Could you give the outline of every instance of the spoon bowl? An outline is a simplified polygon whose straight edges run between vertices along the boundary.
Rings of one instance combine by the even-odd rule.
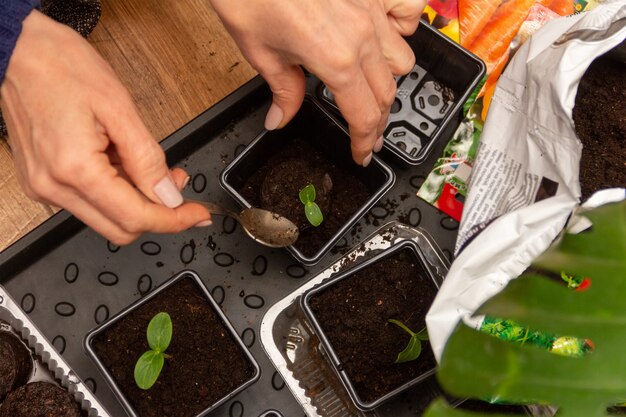
[[[298,239],[299,233],[298,227],[288,219],[276,213],[264,209],[251,207],[245,208],[238,214],[214,203],[192,200],[185,201],[200,204],[207,208],[212,214],[232,217],[240,223],[244,231],[253,239],[263,245],[270,247],[277,248],[290,246]]]

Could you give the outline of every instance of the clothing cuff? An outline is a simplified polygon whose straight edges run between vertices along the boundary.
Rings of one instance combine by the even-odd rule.
[[[34,8],[40,7],[40,0],[0,0],[0,84],[3,82],[10,58],[22,29],[22,22]]]

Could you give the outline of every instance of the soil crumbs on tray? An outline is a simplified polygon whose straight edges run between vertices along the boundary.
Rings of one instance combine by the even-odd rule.
[[[298,240],[294,245],[306,256],[314,256],[369,198],[367,187],[358,178],[329,161],[324,154],[300,138],[297,138],[287,144],[253,175],[248,180],[239,191],[244,198],[254,206],[274,211],[291,220],[301,228]],[[316,199],[323,211],[324,221],[317,227],[303,227],[306,223],[303,205],[300,201],[298,192],[308,184],[313,182],[319,195]],[[327,173],[333,187],[325,186],[323,181]],[[278,193],[278,196],[261,196],[261,190],[272,193]],[[272,181],[276,180],[276,184],[267,184],[268,175]],[[285,168],[280,172],[276,172],[275,166]],[[266,203],[273,200],[276,204],[263,204],[263,199]],[[329,195],[322,191],[326,189]]]
[[[622,63],[608,57],[603,56],[598,58],[592,63],[583,76],[578,87],[573,114],[576,131],[583,145],[580,167],[580,180],[582,197],[583,201],[596,191],[601,189],[626,186],[626,63]]]
[[[325,334],[338,356],[359,397],[367,404],[436,367],[432,351],[428,342],[422,342],[422,353],[417,360],[399,364],[395,363],[396,357],[407,345],[410,337],[406,332],[387,320],[392,318],[402,322],[415,332],[425,328],[425,316],[436,295],[436,287],[430,278],[422,269],[412,252],[405,249],[362,270],[314,296],[310,301],[311,307]]]
[[[141,417],[184,417],[195,416],[250,379],[254,374],[254,368],[194,282],[190,279],[182,279],[108,329],[94,340],[94,349],[115,380]],[[153,316],[162,311],[169,313],[173,324],[173,334],[171,343],[166,352],[171,358],[166,359],[162,372],[154,386],[144,391],[136,386],[133,374],[136,361],[149,348],[146,338],[147,325]]]

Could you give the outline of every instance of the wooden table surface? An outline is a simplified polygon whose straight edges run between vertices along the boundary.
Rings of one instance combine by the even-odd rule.
[[[101,20],[88,40],[112,66],[133,97],[144,121],[156,140],[161,140],[256,75],[255,71],[246,62],[206,0],[102,0],[103,12]],[[0,250],[4,249],[51,216],[59,209],[31,201],[22,192],[16,177],[9,146],[4,139],[0,139]]]

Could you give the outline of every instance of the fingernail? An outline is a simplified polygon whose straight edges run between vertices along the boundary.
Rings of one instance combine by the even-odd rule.
[[[380,136],[377,140],[373,148],[373,151],[377,153],[378,152],[381,150],[384,144],[384,141],[383,136]]]
[[[157,197],[161,200],[162,204],[170,208],[174,208],[177,207],[183,203],[183,199],[182,195],[169,175],[167,175],[160,180],[153,188],[153,191]]]
[[[266,130],[273,130],[277,128],[283,120],[284,114],[281,108],[274,103],[273,102],[270,108],[267,113],[264,125]]]
[[[182,189],[186,188],[187,184],[188,185],[191,178],[190,176],[187,176],[183,182],[182,187]]]
[[[371,161],[373,155],[371,152],[363,159],[362,164],[363,167],[367,167]]]
[[[209,220],[202,221],[196,224],[194,227],[207,227],[213,225],[212,220],[209,219]]]

